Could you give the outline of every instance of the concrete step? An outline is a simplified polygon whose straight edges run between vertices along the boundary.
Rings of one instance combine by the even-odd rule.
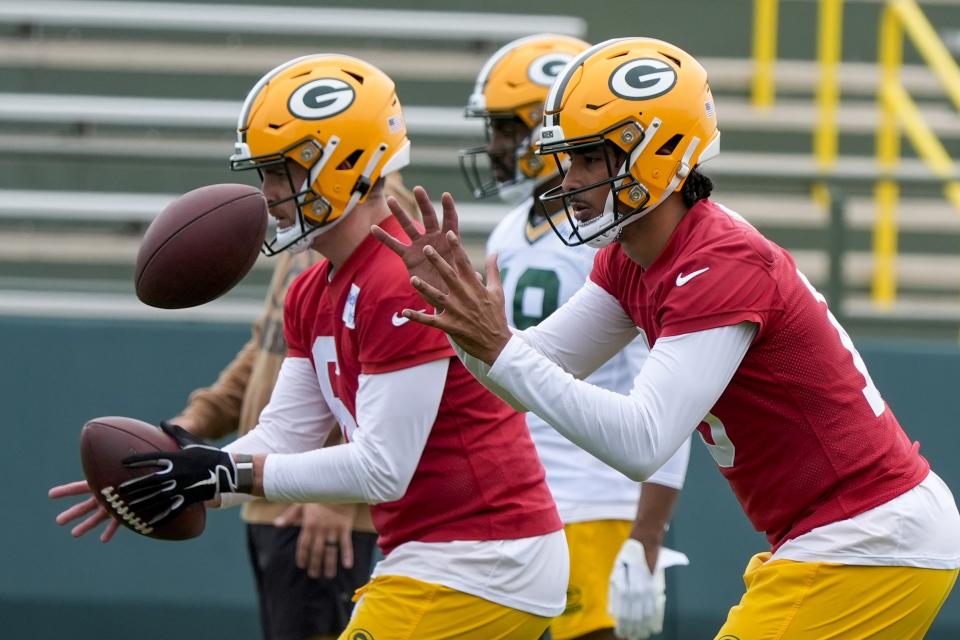
[[[95,40],[27,39],[5,37],[0,39],[0,67],[78,71],[196,74],[219,74],[250,76],[253,81],[265,71],[304,54],[304,46],[253,45],[248,43],[219,43],[213,44],[152,41],[138,41],[136,48],[124,41]],[[491,51],[445,50],[439,56],[437,49],[417,49],[358,45],[354,43],[336,47],[338,52],[365,60],[380,68],[397,81],[409,79],[420,79],[434,82],[473,81]]]
[[[888,176],[902,182],[934,184],[940,182],[923,161],[916,158],[903,158],[894,170],[888,171],[879,166],[874,156],[841,155],[831,168],[820,168],[811,153],[758,152],[738,151],[734,152],[722,152],[717,158],[702,166],[703,172],[709,175],[713,174],[761,179],[769,178],[784,181],[809,182],[827,179],[858,182],[866,184]],[[960,179],[960,171],[954,177]]]
[[[197,308],[180,310],[158,310],[140,303],[132,293],[132,287],[108,290],[93,283],[82,283],[69,289],[69,283],[62,281],[31,287],[28,278],[12,284],[8,278],[0,277],[0,315],[12,315],[34,317],[56,317],[130,319],[157,321],[229,322],[250,323],[262,310],[266,282],[255,290],[233,291],[222,298]],[[849,292],[843,300],[843,317],[883,323],[900,322],[914,326],[918,323],[937,323],[955,327],[960,321],[960,296],[935,295],[910,292],[901,294],[892,306],[877,306],[867,293]],[[818,271],[818,259],[799,254],[798,259],[808,276]]]
[[[128,278],[135,262],[140,236],[124,236],[106,232],[68,233],[1,231],[0,236],[0,265],[40,264],[69,266],[96,265],[116,268],[116,273]],[[917,254],[902,254],[896,259],[896,274],[900,287],[960,293],[960,256]],[[852,288],[869,288],[873,273],[873,255],[868,252],[848,252],[844,259],[845,285]],[[825,251],[809,249],[791,250],[799,268],[813,281],[822,284],[827,279],[829,258]],[[464,218],[463,225],[468,252],[478,268],[482,266],[485,234],[475,232],[482,227],[486,227],[489,221]],[[262,255],[254,265],[255,271],[268,272],[273,268],[273,262]],[[20,273],[21,278],[29,279],[30,273]]]
[[[711,86],[715,93],[732,92],[748,92],[753,81],[754,61],[748,58],[704,58],[703,63],[708,72]],[[780,59],[774,63],[774,83],[778,93],[814,95],[821,76],[820,64],[812,60],[790,60]],[[874,62],[843,62],[839,68],[840,99],[850,96],[875,96],[880,79],[880,68]],[[901,82],[911,96],[927,98],[944,96],[943,86],[927,65],[906,64],[901,67]]]
[[[717,115],[721,130],[740,130],[771,133],[813,132],[819,120],[817,106],[808,98],[779,98],[771,108],[762,110],[755,109],[747,99],[729,96],[717,99]],[[836,114],[836,123],[840,134],[874,135],[880,119],[880,112],[875,101],[849,99],[841,103]],[[960,137],[960,116],[950,104],[926,103],[917,106],[924,120],[940,137],[952,139]]]
[[[767,194],[751,194],[738,191],[718,194],[718,200],[741,214],[757,226],[803,228],[807,229],[822,228],[828,224],[829,212],[811,197],[797,194],[787,194],[775,196]],[[920,198],[901,198],[898,204],[898,225],[900,230],[927,233],[960,233],[960,212],[944,199]],[[872,198],[859,196],[846,198],[846,219],[848,228],[860,230],[872,229],[876,216],[876,203]]]
[[[169,129],[187,129],[191,131],[210,130],[220,134],[234,130],[240,105],[238,100],[132,97],[0,92],[0,122],[42,125],[52,128],[65,126],[94,127],[125,127],[132,130]],[[816,105],[809,99],[783,98],[768,110],[756,110],[746,98],[727,96],[716,103],[721,130],[742,131],[757,133],[808,133],[813,131],[818,119]],[[481,138],[482,130],[479,121],[464,119],[462,107],[423,105],[412,101],[405,104],[405,117],[412,134],[443,136],[466,135]],[[841,134],[873,135],[879,120],[879,111],[875,102],[861,99],[843,102],[836,113],[837,125]],[[949,104],[927,103],[919,106],[920,113],[936,134],[949,139],[960,137],[960,116]]]
[[[900,287],[960,294],[960,257],[919,254],[900,254],[897,258],[895,268],[897,282]],[[874,270],[874,259],[872,253],[862,252],[848,252],[844,257],[843,267],[845,287],[869,290]],[[812,250],[790,250],[798,266],[814,283],[825,283],[828,274],[829,258],[825,252]]]
[[[0,67],[15,68],[100,71],[110,72],[236,74],[258,77],[263,71],[302,54],[303,46],[283,46],[238,41],[210,43],[172,42],[157,39],[138,40],[136,47],[130,47],[128,42],[101,38],[90,39],[32,38],[1,37],[0,42]],[[440,56],[435,48],[414,48],[383,44],[375,46],[346,42],[337,46],[337,51],[369,61],[382,69],[397,80],[416,79],[434,82],[473,81],[491,51],[485,50],[444,50]],[[712,88],[715,94],[748,92],[753,78],[754,62],[748,58],[705,57],[701,60],[708,71]],[[820,77],[819,65],[814,61],[781,59],[774,64],[774,80],[777,90],[786,94],[813,94]],[[878,65],[868,62],[845,62],[840,65],[839,80],[843,96],[874,96],[880,75]],[[938,97],[944,95],[942,85],[926,65],[907,64],[901,68],[901,79],[908,92],[915,97]]]
[[[117,226],[143,227],[174,198],[173,194],[72,191],[0,190],[0,220],[25,225],[42,221],[66,221]],[[731,190],[717,194],[717,199],[758,226],[808,229],[825,227],[829,213],[806,193],[786,193],[774,195]],[[900,230],[936,234],[960,232],[960,212],[943,199],[905,197],[898,202],[898,222]],[[495,202],[467,202],[458,202],[463,232],[468,235],[487,235],[501,218],[506,207]],[[875,203],[871,197],[855,196],[846,199],[847,227],[859,230],[872,228],[875,217]],[[65,240],[81,242],[82,234],[63,235]],[[9,249],[15,253],[18,247],[13,246]],[[73,226],[64,231],[76,231]]]
[[[844,302],[844,314],[848,317],[854,317],[860,320],[877,320],[886,322],[921,323],[935,323],[960,324],[960,297],[948,298],[914,294],[900,295],[892,305],[877,305],[868,295],[857,294],[847,296]],[[956,327],[954,327],[954,338],[956,338]],[[921,333],[914,337],[924,337]]]
[[[250,324],[263,311],[263,301],[250,299],[244,300],[233,299],[228,296],[195,308],[178,310],[157,309],[143,304],[131,294],[96,293],[73,291],[29,291],[17,289],[0,289],[0,315],[35,317],[68,317],[80,319],[132,319],[150,321],[237,323]]]
[[[5,131],[0,136],[0,154],[19,157],[22,161],[47,161],[52,158],[72,159],[77,158],[98,162],[134,159],[162,163],[199,162],[221,169],[232,150],[233,139],[226,129],[213,135],[162,135],[153,129],[137,136],[128,132],[123,134],[43,132],[27,132]],[[786,182],[808,182],[825,178],[869,184],[887,173],[877,163],[874,156],[841,155],[831,169],[821,169],[810,153],[735,151],[723,151],[716,159],[703,166],[703,171],[709,175],[755,178],[773,178]],[[435,113],[414,111],[418,119],[413,122],[411,162],[413,166],[459,174],[458,149],[471,143],[469,131],[459,130],[451,118],[443,118],[447,132],[456,132],[460,139],[439,143],[436,134],[439,129],[428,130],[428,121]],[[915,158],[904,158],[889,175],[900,181],[937,185],[940,181],[923,161]]]
[[[58,291],[27,291],[15,289],[0,289],[0,315],[34,317],[62,317],[68,315],[73,318],[98,319],[133,319],[157,322],[204,322],[249,324],[263,311],[262,300],[232,298],[228,296],[193,309],[171,310],[156,309],[140,303],[133,295],[122,294]],[[891,322],[907,322],[914,326],[918,323],[936,323],[953,324],[960,323],[960,299],[952,300],[927,296],[903,295],[892,306],[878,306],[867,295],[851,295],[844,302],[844,315],[855,322],[867,320]],[[924,337],[914,332],[914,337]]]
[[[478,42],[493,44],[507,42],[521,36],[541,32],[583,36],[587,25],[581,17],[550,14],[533,14],[364,8],[262,6],[258,5],[152,2],[104,2],[80,0],[32,0],[28,3],[0,3],[0,24],[31,30],[27,33],[63,32],[67,34],[112,32],[122,39],[143,32],[159,33],[170,39],[200,33],[213,37],[251,35],[271,38],[296,37],[320,40],[342,38],[367,38],[407,40],[423,43],[447,42],[471,44]]]

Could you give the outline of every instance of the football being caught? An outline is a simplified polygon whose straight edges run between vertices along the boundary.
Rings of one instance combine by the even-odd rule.
[[[117,494],[116,489],[122,482],[153,472],[155,468],[147,467],[132,469],[125,468],[121,461],[129,455],[159,451],[174,451],[180,448],[174,440],[160,429],[145,422],[125,417],[102,417],[88,421],[81,431],[81,460],[84,473],[92,494],[111,515],[132,531],[153,538],[167,540],[183,540],[199,536],[205,528],[205,508],[203,504],[192,504],[171,519],[153,525],[138,516]]]
[[[171,202],[150,224],[141,242],[136,260],[135,285],[137,297],[150,306],[167,309],[177,309],[197,306],[218,298],[236,285],[249,271],[256,261],[265,237],[268,223],[267,203],[260,191],[253,186],[237,184],[215,184],[193,190]]]

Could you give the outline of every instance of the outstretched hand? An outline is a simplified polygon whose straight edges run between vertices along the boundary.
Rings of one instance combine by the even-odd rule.
[[[100,535],[101,542],[108,542],[118,530],[119,522],[110,515],[105,508],[100,505],[90,491],[88,483],[84,480],[53,487],[48,491],[48,495],[51,499],[78,496],[87,498],[62,511],[56,518],[57,524],[62,526],[81,518],[85,518],[71,529],[71,535],[79,538],[106,521],[106,526]]]
[[[436,211],[425,189],[417,185],[413,191],[422,218],[423,228],[422,232],[412,218],[405,212],[397,199],[393,197],[387,197],[387,204],[394,217],[410,240],[409,246],[375,224],[372,228],[372,233],[380,241],[400,256],[411,276],[416,276],[438,287],[443,287],[443,283],[436,271],[426,259],[422,249],[428,245],[433,247],[444,256],[450,256],[450,248],[446,238],[448,231],[459,236],[457,211],[452,196],[448,193],[442,194],[441,199],[443,214],[442,226],[438,220]]]
[[[451,195],[445,192],[442,197],[443,217],[442,227],[438,222],[435,211],[424,189],[417,187],[414,191],[423,218],[424,232],[420,232],[395,200],[388,200],[391,211],[411,240],[409,246],[375,225],[372,230],[375,236],[402,258],[411,276],[411,282],[423,299],[439,311],[439,315],[408,309],[403,310],[403,317],[443,330],[469,354],[489,364],[494,362],[512,335],[508,327],[504,310],[504,297],[495,255],[488,257],[486,264],[486,285],[472,266],[459,236],[457,211]]]

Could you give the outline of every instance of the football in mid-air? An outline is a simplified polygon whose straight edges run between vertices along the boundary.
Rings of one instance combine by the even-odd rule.
[[[251,269],[258,256],[266,234],[268,219],[266,200],[257,188],[240,184],[215,184],[193,190],[171,202],[150,224],[141,242],[136,260],[135,285],[137,297],[147,305],[167,309],[177,309],[198,306],[219,297],[235,286]]]
[[[155,471],[149,467],[130,469],[123,466],[121,461],[128,456],[140,453],[179,450],[179,446],[171,437],[155,426],[135,419],[123,417],[102,417],[88,421],[81,431],[81,460],[84,473],[93,495],[117,520],[136,533],[153,538],[167,540],[183,540],[199,536],[205,528],[206,516],[204,504],[192,504],[172,518],[153,526],[139,518],[123,501],[115,490],[122,482]]]

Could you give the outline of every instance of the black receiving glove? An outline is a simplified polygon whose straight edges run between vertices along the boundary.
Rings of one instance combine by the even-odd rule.
[[[154,525],[173,517],[191,504],[200,503],[218,497],[221,492],[250,492],[252,488],[252,473],[244,474],[244,482],[238,480],[238,467],[231,455],[211,445],[177,425],[161,421],[161,429],[175,440],[182,448],[178,451],[162,451],[128,456],[121,461],[127,468],[155,467],[159,470],[124,482],[116,489],[119,496],[130,509],[149,524]]]
[[[194,434],[179,425],[163,420],[160,423],[160,429],[175,440],[181,449],[193,445],[211,447],[215,447],[212,443]]]

